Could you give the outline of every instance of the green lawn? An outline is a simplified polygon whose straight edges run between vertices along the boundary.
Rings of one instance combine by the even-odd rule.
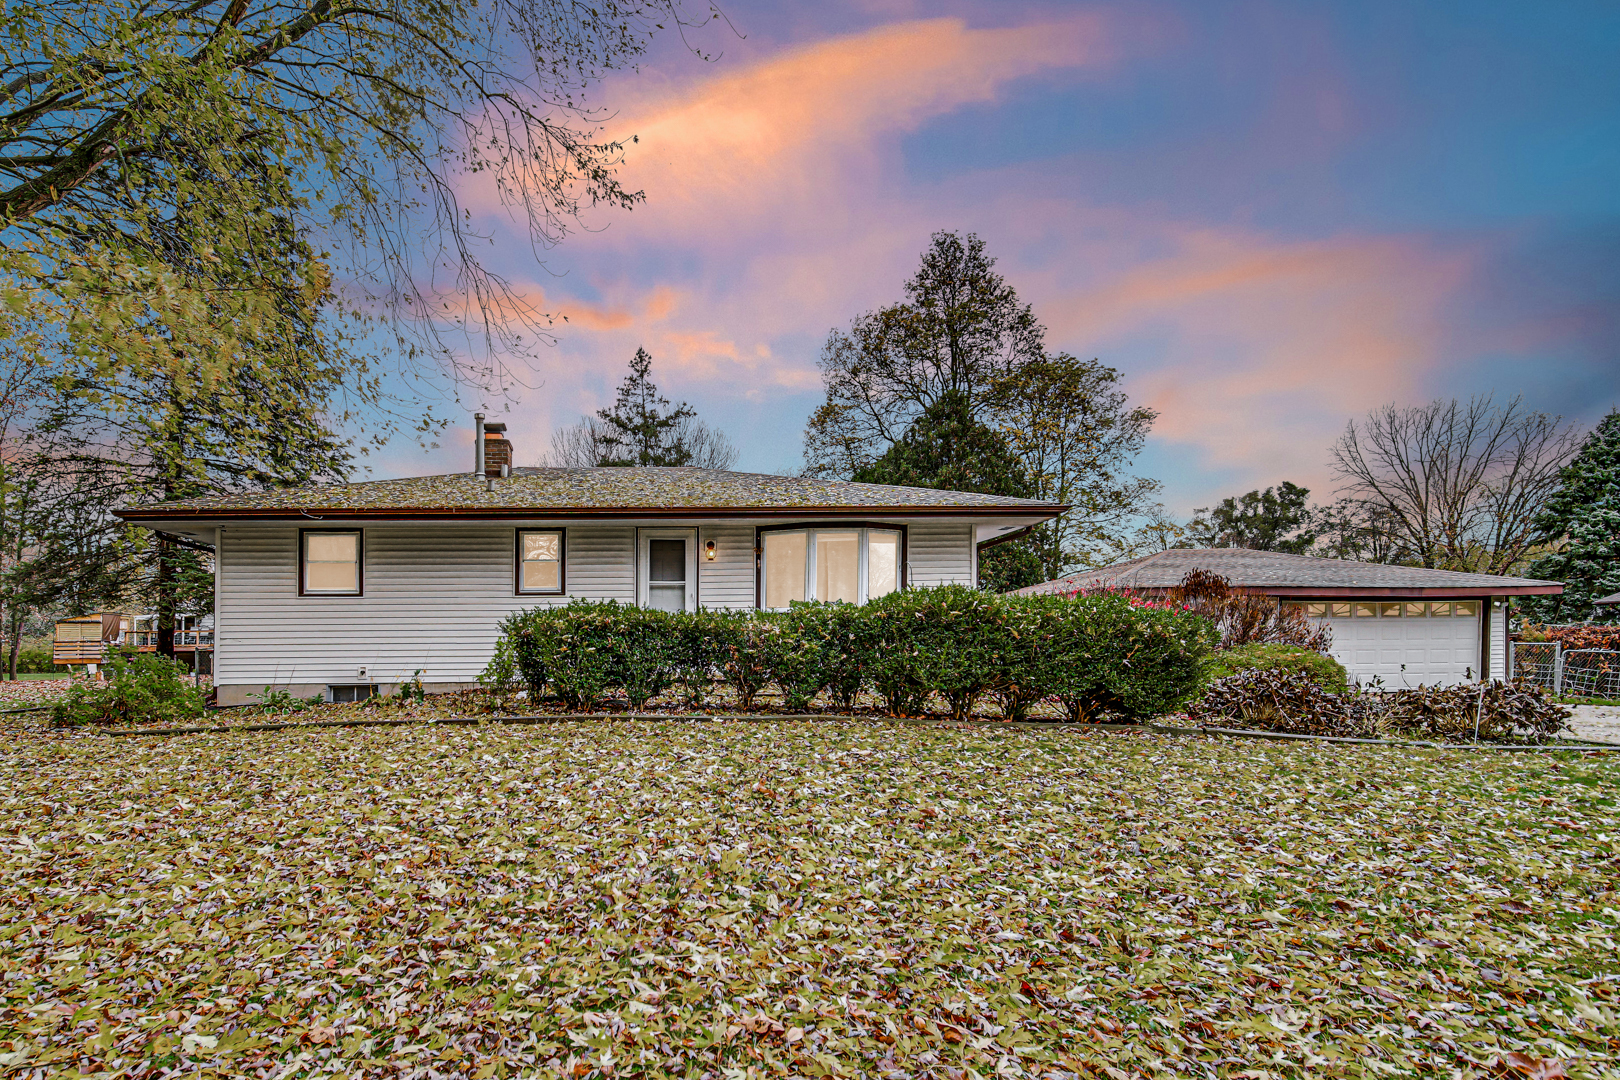
[[[16,677],[18,681],[31,681],[55,679],[66,679],[71,677],[69,671],[63,670],[58,672],[38,673],[29,673],[19,672]],[[8,673],[1,681],[11,681]]]
[[[1615,816],[1620,760],[1599,755],[1434,751],[822,720],[814,723],[632,723],[326,730],[153,739],[23,733],[1,739],[0,1069],[265,1076],[464,1075],[1059,1077],[1555,1076],[1613,1076],[1620,1069]]]

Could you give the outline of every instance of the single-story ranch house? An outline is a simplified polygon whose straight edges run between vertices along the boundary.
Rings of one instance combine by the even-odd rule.
[[[1563,585],[1556,582],[1330,559],[1237,548],[1174,549],[1028,587],[1024,593],[1064,593],[1091,586],[1127,588],[1151,594],[1177,586],[1191,569],[1202,569],[1221,574],[1235,587],[1276,597],[1280,603],[1299,606],[1310,619],[1328,624],[1333,635],[1332,653],[1358,683],[1379,677],[1387,687],[1445,684],[1504,677],[1506,669],[1507,599],[1514,596],[1562,593]]]
[[[430,692],[471,687],[492,653],[500,620],[519,609],[585,598],[677,610],[783,608],[796,599],[863,601],[908,586],[976,582],[979,549],[1063,512],[1059,504],[968,493],[689,468],[510,468],[510,443],[491,438],[476,473],[285,489],[129,507],[118,512],[128,522],[212,545],[216,554],[215,683],[220,704],[242,703],[269,686],[345,700],[389,691],[418,671]]]

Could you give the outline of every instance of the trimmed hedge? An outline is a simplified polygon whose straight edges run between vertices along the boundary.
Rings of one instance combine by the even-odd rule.
[[[1211,682],[1247,671],[1259,670],[1268,671],[1299,672],[1330,692],[1344,694],[1349,688],[1348,673],[1341,663],[1330,656],[1298,646],[1278,643],[1258,643],[1217,651],[1208,658],[1205,665],[1206,679]]]
[[[787,711],[805,711],[823,693],[840,709],[852,709],[863,693],[874,693],[891,715],[920,716],[937,694],[953,718],[966,717],[985,698],[997,700],[1005,717],[1024,720],[1036,704],[1054,699],[1076,720],[1159,715],[1177,708],[1197,690],[1216,634],[1206,618],[1111,592],[1072,597],[999,596],[960,585],[896,592],[862,607],[841,603],[801,603],[784,612],[723,612],[669,613],[604,602],[580,601],[516,613],[501,624],[501,637],[481,681],[494,692],[508,693],[522,685],[535,699],[549,691],[573,709],[591,710],[610,694],[623,695],[635,710],[674,687],[688,706],[701,705],[715,682],[725,683],[749,709],[760,693],[774,684]]]

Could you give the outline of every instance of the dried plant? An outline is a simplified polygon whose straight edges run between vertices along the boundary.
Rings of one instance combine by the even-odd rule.
[[[1201,725],[1251,729],[1309,735],[1359,738],[1388,737],[1450,741],[1545,742],[1562,730],[1570,713],[1550,700],[1543,688],[1526,682],[1479,684],[1387,690],[1377,685],[1340,694],[1329,692],[1303,672],[1257,669],[1214,681],[1188,710],[1188,718]]]

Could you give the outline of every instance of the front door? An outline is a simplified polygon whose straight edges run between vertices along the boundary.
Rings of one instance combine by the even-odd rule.
[[[641,586],[638,599],[642,606],[667,611],[690,611],[696,608],[696,531],[688,529],[646,529],[641,531],[638,574]]]

